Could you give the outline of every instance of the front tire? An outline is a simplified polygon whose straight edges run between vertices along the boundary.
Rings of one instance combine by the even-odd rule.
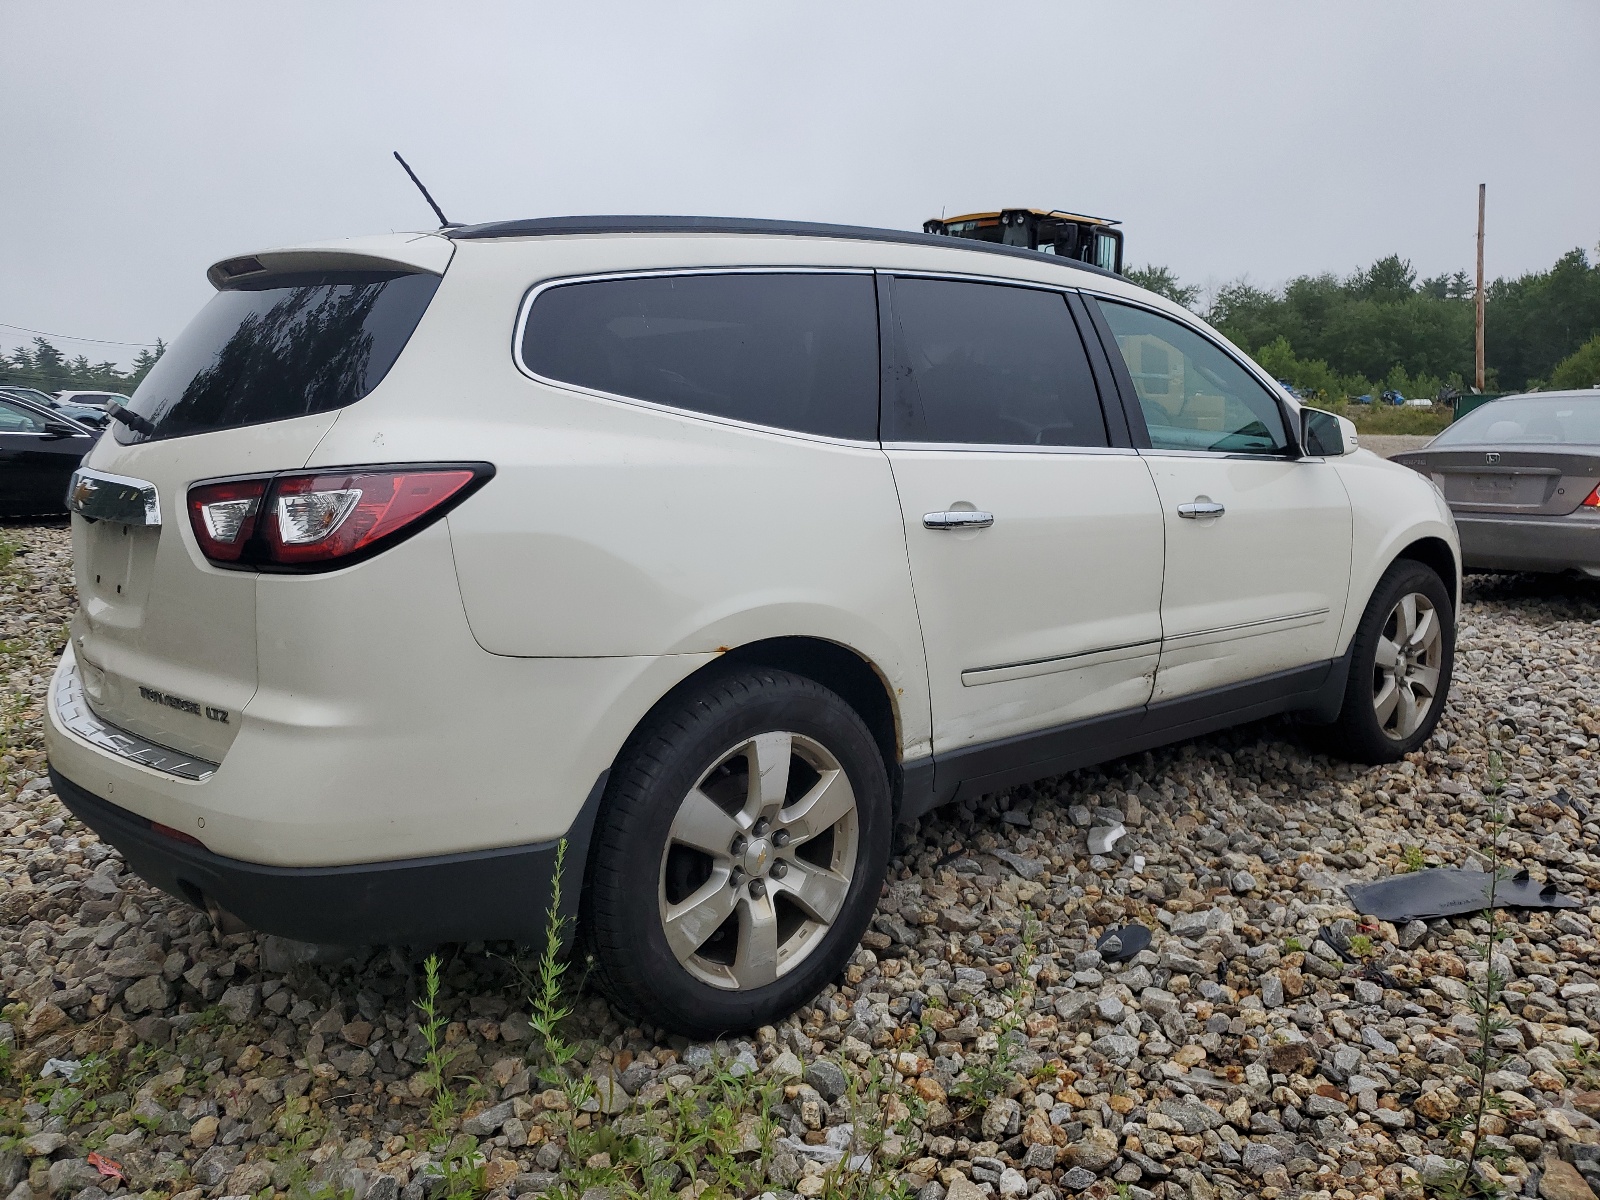
[[[745,669],[722,674],[664,703],[627,742],[614,769],[598,821],[581,924],[602,987],[619,1007],[646,1021],[698,1039],[775,1022],[811,999],[846,966],[873,913],[887,867],[893,814],[884,759],[860,716],[836,694],[812,680],[778,670]]]
[[[1436,572],[1420,562],[1401,559],[1390,566],[1376,587],[1352,642],[1350,671],[1341,712],[1330,732],[1331,749],[1342,757],[1372,765],[1397,761],[1423,744],[1434,730],[1443,710],[1452,674],[1456,626],[1450,594]]]

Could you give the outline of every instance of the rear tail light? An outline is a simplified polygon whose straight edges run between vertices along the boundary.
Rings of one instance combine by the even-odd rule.
[[[1582,501],[1580,506],[1596,508],[1600,508],[1600,485],[1597,485],[1595,489]]]
[[[200,485],[189,489],[188,502],[192,525],[202,552],[213,562],[237,562],[253,535],[262,501],[269,479],[248,479]]]
[[[191,487],[188,496],[191,524],[203,555],[217,565],[305,571],[326,570],[354,564],[421,530],[491,478],[495,470],[487,463],[372,466],[208,482]]]

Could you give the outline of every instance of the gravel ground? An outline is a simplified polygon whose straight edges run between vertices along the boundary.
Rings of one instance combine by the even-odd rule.
[[[631,1026],[580,989],[555,1044],[529,1026],[528,962],[503,947],[455,947],[441,967],[448,1104],[429,1083],[415,959],[387,949],[321,963],[279,938],[217,935],[204,915],[147,887],[61,808],[49,788],[38,734],[45,689],[72,602],[67,533],[60,525],[0,528],[23,551],[0,576],[0,912],[1,1063],[0,1194],[15,1200],[124,1194],[394,1200],[563,1191],[575,1197],[917,1194],[923,1200],[999,1197],[1379,1197],[1435,1189],[1464,1151],[1448,1122],[1471,1107],[1472,985],[1482,977],[1483,920],[1362,926],[1340,885],[1426,865],[1483,863],[1490,748],[1503,756],[1510,813],[1504,856],[1584,902],[1573,911],[1507,914],[1495,962],[1509,975],[1492,1108],[1483,1123],[1487,1179],[1514,1195],[1589,1196],[1583,1173],[1600,1183],[1600,1069],[1591,1062],[1600,1028],[1600,811],[1600,588],[1522,578],[1469,581],[1453,700],[1430,749],[1390,768],[1354,769],[1315,753],[1288,722],[1268,722],[945,810],[904,839],[872,931],[838,986],[783,1025],[706,1046]],[[1155,929],[1154,945],[1129,965],[1104,965],[1092,947],[1102,930],[1133,918]],[[1088,853],[1087,830],[1115,819],[1129,830],[1107,855]],[[1316,938],[1322,928],[1347,947],[1353,965]]]
[[[1421,449],[1433,440],[1431,435],[1379,435],[1359,434],[1359,441],[1361,446],[1385,458],[1411,450]]]

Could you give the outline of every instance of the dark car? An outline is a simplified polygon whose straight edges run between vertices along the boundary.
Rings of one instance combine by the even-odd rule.
[[[0,395],[0,516],[31,516],[67,512],[65,498],[70,476],[99,437],[99,431],[71,420],[52,409],[11,395]]]
[[[1443,493],[1457,521],[1465,568],[1478,570],[1576,573],[1600,580],[1600,390],[1524,394],[1497,399],[1469,412],[1420,450],[1394,455],[1393,460],[1430,477]]]

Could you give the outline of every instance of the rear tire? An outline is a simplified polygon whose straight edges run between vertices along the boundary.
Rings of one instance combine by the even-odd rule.
[[[878,900],[889,856],[893,806],[883,757],[861,717],[835,693],[811,680],[779,670],[744,668],[714,677],[660,706],[630,739],[613,770],[597,824],[580,926],[596,964],[595,979],[618,1006],[640,1019],[698,1039],[774,1023],[808,1001],[841,972],[859,943]]]
[[[1449,591],[1436,572],[1417,561],[1401,559],[1390,566],[1374,590],[1352,642],[1350,671],[1340,715],[1326,733],[1330,751],[1342,757],[1371,765],[1397,761],[1423,744],[1435,729],[1444,706],[1452,674],[1455,639],[1454,613]]]

